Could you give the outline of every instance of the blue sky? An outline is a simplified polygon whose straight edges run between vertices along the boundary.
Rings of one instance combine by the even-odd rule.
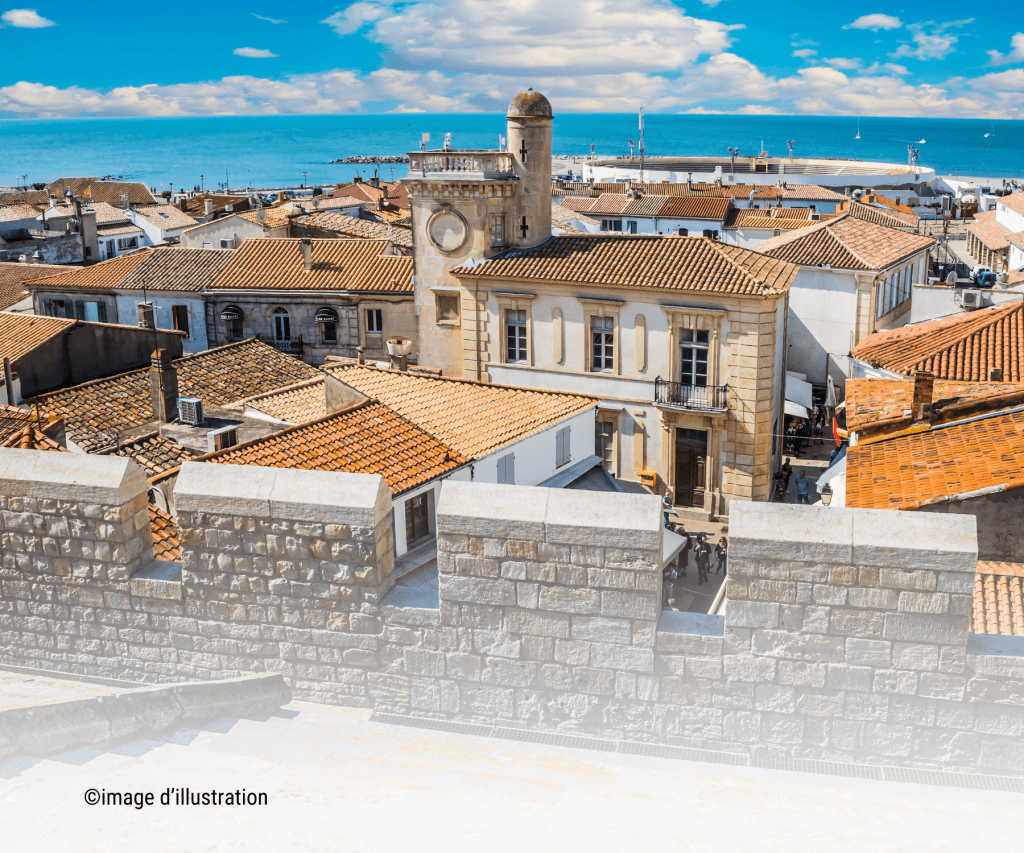
[[[879,2],[765,4],[754,0],[706,0],[683,5],[665,0],[513,0],[364,0],[348,4],[316,3],[186,2],[118,7],[57,3],[11,6],[0,0],[0,117],[15,117],[489,111],[503,110],[511,94],[529,85],[548,94],[559,111],[634,111],[642,102],[650,112],[704,112],[842,115],[901,115],[1024,118],[1024,13],[1011,14],[1009,0],[975,6],[949,0],[891,8]]]

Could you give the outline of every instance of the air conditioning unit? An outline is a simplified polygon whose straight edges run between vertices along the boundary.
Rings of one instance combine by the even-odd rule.
[[[982,307],[982,294],[980,290],[965,289],[958,292],[960,306],[964,308],[973,310]]]
[[[195,426],[200,425],[204,423],[203,403],[199,398],[185,397],[178,397],[178,403],[179,421]]]
[[[210,432],[207,437],[208,443],[208,452],[212,453],[232,447],[238,443],[237,436],[237,427],[233,426],[228,426]]]

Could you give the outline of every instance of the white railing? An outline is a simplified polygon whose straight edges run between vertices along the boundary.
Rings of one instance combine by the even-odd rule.
[[[490,151],[437,151],[433,152],[409,152],[409,173],[418,172],[423,174],[434,173],[475,173],[490,176],[508,176],[514,174],[512,156],[508,152]]]

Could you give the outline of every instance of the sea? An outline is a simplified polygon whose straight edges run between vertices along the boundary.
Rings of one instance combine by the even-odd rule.
[[[375,166],[330,163],[350,156],[397,156],[419,148],[424,134],[429,134],[428,148],[441,148],[448,132],[454,148],[496,148],[506,126],[502,115],[460,113],[249,117],[119,118],[0,120],[0,186],[46,182],[68,176],[108,176],[143,182],[157,190],[189,188],[295,187],[350,181],[356,175],[372,177]],[[648,114],[645,118],[646,155],[728,156],[728,147],[739,147],[741,157],[767,150],[771,156],[786,156],[792,139],[795,157],[853,158],[906,164],[908,143],[920,149],[919,164],[936,169],[937,174],[1024,179],[1024,122],[934,118],[686,115]],[[569,113],[555,117],[553,129],[554,155],[585,155],[591,150],[604,157],[629,154],[629,140],[638,143],[638,116],[631,114]],[[404,163],[378,165],[381,179],[402,178],[408,170]]]

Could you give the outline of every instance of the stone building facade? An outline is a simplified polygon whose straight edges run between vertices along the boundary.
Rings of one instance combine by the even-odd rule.
[[[725,617],[663,612],[660,603],[662,529],[657,497],[466,483],[446,483],[438,509],[438,592],[394,586],[390,496],[378,477],[184,463],[177,491],[181,565],[145,562],[151,550],[142,473],[125,459],[0,449],[0,632],[5,662],[160,682],[184,678],[208,680],[244,672],[281,673],[299,698],[486,725],[605,736],[616,741],[669,744],[767,760],[802,759],[1020,775],[1024,766],[1024,650],[1015,639],[967,633],[976,557],[972,518],[748,503],[734,508]]]

